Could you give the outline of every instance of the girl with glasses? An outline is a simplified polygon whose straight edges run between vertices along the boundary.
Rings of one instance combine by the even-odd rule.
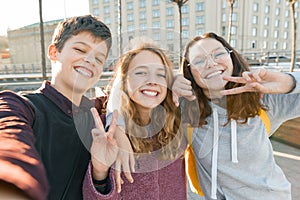
[[[222,38],[214,33],[207,33],[192,39],[186,46],[182,66],[183,76],[190,81],[199,106],[198,110],[191,106],[191,101],[185,99],[181,102],[182,118],[194,127],[192,144],[196,159],[198,175],[202,189],[205,195],[205,199],[225,199],[229,200],[246,199],[270,199],[274,200],[291,199],[291,185],[280,168],[276,163],[273,154],[273,150],[269,138],[284,121],[300,116],[300,87],[298,81],[300,77],[300,73],[292,73],[288,74],[279,72],[267,71],[263,69],[251,72],[246,60]],[[270,134],[268,134],[267,127],[261,119],[261,113],[265,113],[270,122]]]

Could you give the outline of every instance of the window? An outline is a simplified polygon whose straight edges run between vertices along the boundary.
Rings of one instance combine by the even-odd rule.
[[[187,30],[183,30],[182,33],[182,37],[184,38],[188,38],[189,36],[189,31]]]
[[[145,8],[146,6],[146,0],[140,0],[139,3],[139,7],[141,8]]]
[[[196,16],[196,24],[204,24],[204,16]]]
[[[133,2],[128,2],[127,5],[127,10],[132,10],[133,8]]]
[[[274,32],[274,38],[278,38],[278,30],[277,30],[275,31]]]
[[[222,7],[223,8],[227,8],[227,5],[226,0],[223,0]]]
[[[258,22],[258,17],[257,16],[253,16],[252,19],[252,24],[257,24]]]
[[[232,21],[237,21],[237,13],[232,13]]]
[[[146,11],[142,11],[139,13],[139,17],[141,20],[146,19]]]
[[[98,8],[94,8],[93,11],[93,15],[98,16],[99,16],[99,9]]]
[[[98,4],[98,0],[93,0],[93,5],[97,5]]]
[[[279,4],[280,4],[280,0],[276,0],[276,3]]]
[[[227,20],[226,14],[224,12],[222,15],[222,22],[226,22]]]
[[[270,6],[266,5],[268,6],[265,6],[265,12],[267,15],[270,11]]]
[[[129,13],[127,16],[127,21],[133,21],[134,17],[133,13]]]
[[[167,20],[166,23],[166,27],[169,28],[173,28],[174,26],[174,20]]]
[[[273,44],[273,49],[276,49],[274,50],[278,49],[278,42],[275,41]]]
[[[158,33],[154,33],[153,35],[153,39],[156,41],[160,41],[160,34]]]
[[[237,27],[236,26],[232,26],[231,29],[231,33],[232,35],[236,35],[237,33]]]
[[[222,26],[222,32],[221,30],[222,36],[225,36],[226,32],[226,27],[224,26]]]
[[[279,27],[279,20],[277,18],[275,21],[275,25],[274,23],[275,27]]]
[[[264,29],[263,34],[263,35],[266,39],[268,36],[268,30],[266,29]]]
[[[290,27],[289,26],[289,22],[287,21],[285,21],[284,26],[286,28]]]
[[[263,49],[267,49],[268,47],[268,42],[267,41],[263,41]]]
[[[174,32],[167,32],[167,40],[173,40],[174,38]]]
[[[286,51],[287,47],[287,43],[285,42],[283,42],[283,49],[285,49]]]
[[[257,36],[257,29],[256,28],[252,28],[252,36]]]
[[[186,5],[182,6],[182,13],[188,13],[188,7],[189,6]]]
[[[200,3],[196,3],[196,11],[204,11],[204,2],[198,2]]]
[[[153,0],[152,3],[153,6],[155,6],[159,5],[159,0]]]
[[[110,6],[105,6],[104,9],[104,13],[106,14],[110,13]]]
[[[168,7],[167,10],[166,14],[167,12],[167,16],[172,16],[174,12],[173,11],[173,7]]]
[[[289,10],[285,10],[285,17],[289,17]]]
[[[152,17],[156,18],[161,16],[160,15],[159,10],[153,10],[152,13]]]
[[[269,25],[269,18],[267,17],[265,18],[264,19],[264,25]]]
[[[102,2],[107,3],[109,2],[109,0],[105,0]]]
[[[147,28],[147,24],[143,23],[141,25],[140,23],[140,28],[141,30],[145,30]]]
[[[196,35],[200,35],[204,34],[204,29],[201,28],[196,30]]]
[[[286,39],[288,38],[288,32],[285,31],[283,35],[283,38]]]
[[[152,26],[155,28],[160,28],[160,22],[158,21],[154,22],[153,22]]]
[[[128,32],[132,32],[134,29],[134,25],[132,24],[133,25],[128,25],[127,28]]]
[[[236,40],[235,39],[231,39],[230,41],[230,45],[234,48],[236,47]]]
[[[275,15],[278,16],[280,15],[280,8],[276,8],[275,11]]]
[[[258,12],[259,4],[258,3],[254,3],[253,6],[253,10],[254,12]]]
[[[188,21],[189,23],[188,18],[182,18],[182,26],[188,26],[189,25]]]
[[[104,19],[104,23],[108,25],[109,25],[111,21],[110,18],[111,17],[107,17]]]

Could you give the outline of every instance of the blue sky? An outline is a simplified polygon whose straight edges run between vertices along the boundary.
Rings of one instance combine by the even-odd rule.
[[[9,29],[14,29],[18,28],[38,22],[39,22],[39,7],[38,0],[0,0],[0,35],[6,35],[6,31],[9,27]],[[65,17],[69,17],[77,15],[88,14],[89,12],[89,0],[43,0],[43,20],[45,21],[64,18]]]

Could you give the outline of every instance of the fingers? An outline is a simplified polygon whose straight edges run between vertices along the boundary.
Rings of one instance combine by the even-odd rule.
[[[173,92],[172,95],[173,101],[177,108],[179,105],[179,99],[178,94],[177,96],[175,92]]]
[[[106,134],[110,139],[113,139],[113,137],[115,133],[117,126],[117,122],[118,114],[117,110],[115,110],[113,111],[112,120],[108,130]]]
[[[100,117],[96,108],[94,107],[93,106],[90,110],[92,113],[93,118],[95,123],[95,127],[99,129],[104,132],[104,128]]]
[[[119,160],[117,160],[115,164],[115,173],[116,189],[119,194],[121,191],[121,184],[123,184],[123,180],[121,178],[121,164]]]
[[[133,152],[129,154],[130,166],[131,171],[134,172],[135,172],[135,160]]]

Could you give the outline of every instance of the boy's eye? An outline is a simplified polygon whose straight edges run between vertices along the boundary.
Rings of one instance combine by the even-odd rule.
[[[102,59],[100,58],[95,58],[98,63],[103,64],[104,63]]]
[[[80,48],[73,48],[77,51],[82,53],[86,53],[84,52],[86,51]]]

